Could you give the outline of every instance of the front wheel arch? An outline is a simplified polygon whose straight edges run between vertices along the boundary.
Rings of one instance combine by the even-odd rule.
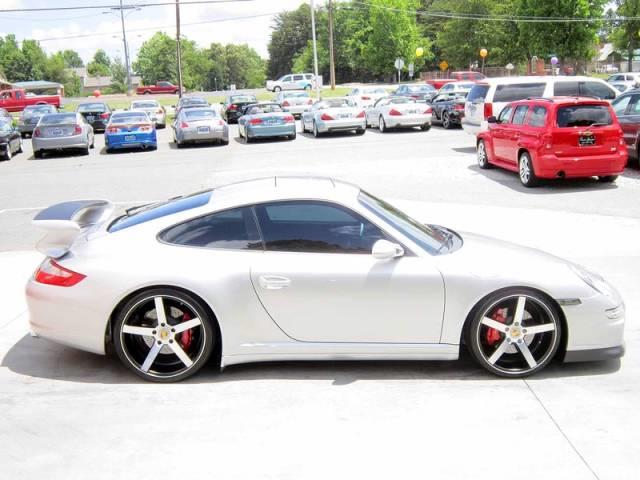
[[[207,302],[198,294],[189,289],[178,286],[165,284],[151,285],[139,288],[129,293],[121,299],[111,313],[108,320],[105,332],[105,352],[110,354],[115,353],[113,341],[113,329],[115,321],[122,308],[126,305],[129,300],[135,296],[146,291],[161,288],[173,289],[187,294],[192,296],[201,303],[202,307],[206,309],[213,323],[211,327],[215,329],[216,337],[212,357],[218,367],[221,367],[223,339],[218,319],[210,304]]]
[[[480,307],[490,296],[508,292],[512,290],[528,290],[544,297],[555,310],[562,324],[560,343],[554,359],[563,359],[565,355],[567,346],[569,332],[566,317],[563,310],[555,299],[545,291],[537,288],[526,286],[511,286],[495,290],[488,293],[476,301],[472,308],[468,311],[460,333],[460,341],[459,339],[460,350],[464,347],[468,349],[468,338],[472,321]]]

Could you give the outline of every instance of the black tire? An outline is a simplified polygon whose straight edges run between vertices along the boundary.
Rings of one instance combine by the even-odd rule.
[[[146,90],[145,92],[144,90],[144,95],[149,95],[152,93],[148,90]]]
[[[277,86],[275,86],[273,90],[274,93],[277,93],[281,91],[282,90],[281,87]]]
[[[303,134],[307,132],[304,121],[301,116],[301,131]]]
[[[525,151],[521,153],[519,158],[518,167],[519,177],[522,185],[528,188],[536,187],[541,183],[536,175],[531,157],[529,153]]]
[[[20,139],[20,141],[18,149],[17,148],[16,153],[23,153],[23,148],[22,139]]]
[[[7,160],[8,161],[12,159],[13,155],[10,144],[7,144],[7,149],[3,157],[3,160]]]
[[[81,152],[83,156],[88,156],[90,153],[90,146],[86,146],[88,147],[82,149]]]
[[[34,151],[34,158],[39,159],[43,158],[44,156],[44,152],[40,150],[36,151]]]
[[[488,154],[486,149],[486,145],[484,140],[479,140],[477,146],[477,161],[479,168],[484,169],[488,169],[492,168],[492,166],[488,159]]]
[[[526,289],[510,289],[491,294],[479,304],[466,332],[466,342],[475,360],[484,368],[495,375],[512,378],[522,378],[540,371],[555,357],[561,342],[563,326],[555,305],[543,295],[535,291]],[[516,318],[522,298],[522,314],[519,322]],[[540,331],[532,333],[534,328]]]
[[[429,131],[431,128],[431,124],[425,124],[420,127],[422,131]]]
[[[313,125],[313,129],[312,131],[315,138],[317,138],[321,136],[322,135],[321,132],[318,131],[316,122],[314,120]]]
[[[366,131],[366,129],[357,129],[356,131],[356,135],[364,135]]]
[[[295,140],[297,135],[295,132],[294,134],[290,135],[289,135],[286,137],[290,140]]]
[[[385,123],[384,119],[382,115],[380,115],[378,123],[378,128],[381,134],[387,132],[386,121]]]
[[[149,381],[164,383],[181,381],[193,375],[207,363],[217,341],[217,336],[214,321],[205,305],[194,296],[188,293],[170,288],[153,288],[135,295],[118,310],[113,327],[113,342],[116,353],[126,367],[140,377]],[[176,332],[180,324],[192,320],[193,326],[181,332]],[[158,311],[156,298],[160,298],[161,311],[164,311],[166,322],[162,322],[162,315],[158,315]],[[145,330],[149,334],[132,333],[132,329]],[[185,338],[187,331],[189,335]]]
[[[442,115],[442,125],[444,129],[451,129],[452,127],[452,125],[449,113],[446,110]]]
[[[229,141],[228,139],[224,139],[220,141],[220,144],[224,146],[225,146],[229,145]]]
[[[600,176],[598,177],[598,181],[604,183],[613,183],[617,181],[618,175],[611,175],[607,176]]]

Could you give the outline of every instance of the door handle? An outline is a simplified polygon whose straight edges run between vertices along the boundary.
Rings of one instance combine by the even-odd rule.
[[[259,284],[263,289],[272,290],[282,289],[290,286],[291,282],[288,278],[281,276],[269,275],[259,276]]]

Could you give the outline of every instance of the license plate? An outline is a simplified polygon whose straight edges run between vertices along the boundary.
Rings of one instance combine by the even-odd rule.
[[[125,135],[125,141],[129,142],[134,141],[136,140],[136,136],[134,135]]]
[[[351,115],[347,113],[343,113],[339,115],[339,118],[350,118],[351,116]]]
[[[61,129],[57,128],[52,130],[52,135],[56,136],[60,136],[64,134],[64,131]]]
[[[208,126],[202,126],[197,128],[197,133],[201,134],[205,134],[209,133],[210,130]]]
[[[415,114],[419,113],[419,110],[415,109],[411,110],[410,110],[407,112],[411,114]]]
[[[272,120],[267,120],[265,123],[268,125],[277,125],[281,122],[279,120],[275,119],[270,119]]]
[[[95,119],[95,117],[91,115],[87,116],[87,121],[89,122],[93,122]]]
[[[595,136],[591,133],[586,133],[579,136],[579,146],[592,146],[596,144],[596,140]]]

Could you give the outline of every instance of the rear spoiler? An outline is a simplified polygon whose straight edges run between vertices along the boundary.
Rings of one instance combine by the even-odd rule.
[[[55,204],[39,212],[32,221],[33,225],[46,231],[46,235],[39,241],[36,247],[38,251],[50,257],[59,258],[68,252],[77,238],[93,226],[101,224],[107,220],[113,212],[114,206],[111,202],[104,200],[80,200]]]

